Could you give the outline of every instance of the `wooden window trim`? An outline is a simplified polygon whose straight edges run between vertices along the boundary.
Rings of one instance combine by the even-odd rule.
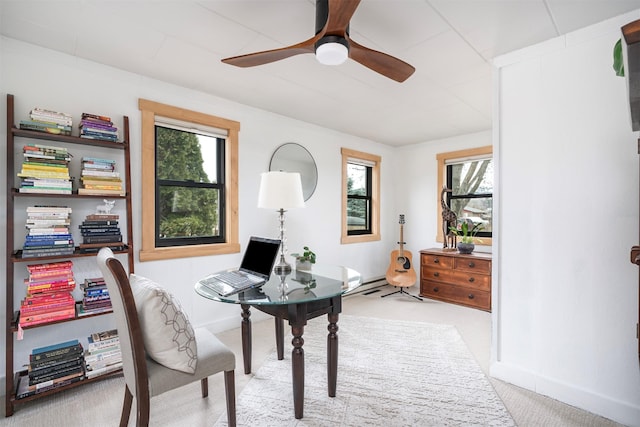
[[[440,197],[441,191],[446,182],[446,162],[450,160],[459,159],[475,156],[489,155],[493,154],[493,146],[485,146],[474,148],[461,150],[452,152],[440,153],[436,155],[437,163],[437,204],[437,230],[436,241],[442,243],[444,242],[444,238],[442,228],[442,210]],[[492,238],[483,237],[482,239],[481,245],[492,246]]]
[[[142,119],[141,126],[142,148],[141,158],[142,176],[142,242],[139,258],[141,262],[190,257],[235,253],[240,252],[238,216],[238,166],[239,122],[139,98],[139,107]],[[165,117],[198,124],[210,126],[225,130],[228,132],[225,149],[225,178],[226,194],[224,203],[226,220],[225,231],[228,241],[224,243],[167,247],[159,248],[155,247],[155,128],[156,116]]]
[[[380,231],[380,169],[381,157],[379,156],[345,148],[341,148],[342,160],[342,207],[341,240],[341,244],[345,244],[358,243],[381,240]],[[355,235],[348,235],[347,226],[347,164],[349,158],[365,160],[375,164],[372,168],[372,183],[371,194],[372,198],[371,207],[371,234]]]

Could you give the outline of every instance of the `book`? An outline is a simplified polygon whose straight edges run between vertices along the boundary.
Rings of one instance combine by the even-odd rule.
[[[19,127],[24,130],[28,130],[53,134],[60,135],[71,135],[71,130],[64,130],[44,124],[42,125],[36,125],[20,122]]]
[[[104,243],[109,243],[122,242],[123,237],[122,234],[110,234],[108,235],[84,236],[83,239],[83,244]]]
[[[78,194],[85,195],[108,195],[121,196],[125,196],[125,192],[121,190],[116,190],[94,189],[87,189],[82,188],[78,189]]]
[[[120,370],[122,367],[122,361],[110,365],[96,369],[86,371],[86,376],[88,379],[93,378],[111,373]]]
[[[118,142],[116,136],[115,136],[111,138],[104,136],[93,135],[93,134],[82,133],[80,136],[81,138],[97,140],[105,140],[113,142]]]
[[[25,188],[23,187],[19,189],[20,194],[21,193],[46,194],[72,194],[72,190],[70,189],[65,189],[43,188]]]
[[[43,271],[50,272],[54,270],[70,270],[73,266],[73,262],[69,260],[65,260],[67,261],[62,261],[46,263],[28,265],[26,268],[31,274],[35,272]]]
[[[81,355],[77,357],[72,359],[50,362],[42,365],[34,364],[29,364],[27,372],[30,379],[34,379],[44,375],[49,375],[53,373],[72,368],[82,367],[85,358]]]
[[[29,385],[34,385],[54,380],[62,377],[66,377],[70,375],[80,374],[84,376],[84,366],[81,364],[63,368],[44,374],[37,375],[33,375],[29,374]]]
[[[20,120],[20,124],[43,127],[50,127],[68,131],[71,131],[71,126],[65,124],[61,124],[54,121],[38,120],[37,121],[33,120]]]
[[[47,359],[43,359],[39,361],[33,361],[28,364],[28,371],[33,370],[43,369],[54,368],[59,365],[67,363],[76,362],[84,363],[84,354],[76,353],[77,354],[67,355],[64,357],[53,358]]]
[[[83,120],[84,119],[92,119],[106,122],[110,122],[112,121],[111,117],[103,115],[101,115],[90,113],[83,112],[81,116]]]
[[[78,317],[82,317],[103,313],[107,313],[112,311],[112,307],[111,305],[103,307],[93,308],[89,309],[82,306],[83,305],[78,305],[77,311],[77,315]]]
[[[27,326],[39,324],[48,323],[60,320],[64,320],[75,317],[75,307],[71,308],[63,309],[55,311],[38,314],[28,314],[24,316],[21,314],[19,318],[19,324],[23,326]]]
[[[96,342],[110,339],[115,338],[119,336],[118,333],[117,329],[109,329],[111,330],[107,330],[99,332],[95,332],[91,334],[88,338],[90,343],[91,342]]]
[[[105,284],[103,288],[103,286],[97,286],[85,289],[85,296],[88,297],[98,296],[105,295],[109,296],[109,292]]]
[[[30,206],[26,208],[26,213],[39,212],[48,212],[46,213],[55,212],[68,214],[72,214],[72,208],[64,206],[53,206],[38,205],[34,206]]]
[[[40,355],[45,354],[62,349],[67,349],[75,347],[80,345],[80,342],[76,339],[66,341],[53,344],[46,346],[35,348],[32,351],[32,355]]]
[[[22,258],[31,258],[61,256],[65,256],[74,254],[75,248],[73,247],[65,247],[63,248],[45,248],[23,249],[17,252]]]
[[[106,339],[93,342],[94,341],[89,341],[88,348],[87,346],[87,351],[90,353],[98,349],[103,349],[109,347],[113,349],[120,348],[120,344],[119,337],[118,336]]]
[[[95,220],[119,220],[119,215],[117,214],[90,214],[86,216],[86,220],[94,221]]]
[[[29,386],[28,381],[28,376],[20,376],[17,381],[16,398],[20,399],[46,392],[47,391],[69,385],[84,380],[84,375],[72,375],[67,378],[65,377],[56,379],[46,384],[40,384],[33,386]]]

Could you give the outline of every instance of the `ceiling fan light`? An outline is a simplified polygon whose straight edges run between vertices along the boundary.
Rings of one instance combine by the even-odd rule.
[[[348,48],[343,44],[336,42],[329,42],[319,45],[316,49],[316,57],[319,62],[325,65],[339,65],[345,62],[348,57]]]

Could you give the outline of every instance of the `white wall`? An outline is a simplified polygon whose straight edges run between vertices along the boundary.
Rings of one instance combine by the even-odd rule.
[[[267,170],[274,149],[285,142],[298,142],[309,150],[317,162],[319,177],[316,191],[304,209],[291,210],[287,215],[287,233],[290,251],[300,250],[304,244],[311,246],[318,256],[318,263],[347,265],[361,272],[365,280],[384,277],[389,253],[396,246],[397,234],[395,224],[396,210],[392,199],[384,200],[386,194],[393,195],[393,152],[390,147],[287,118],[187,89],[175,86],[6,38],[0,38],[0,97],[0,117],[6,117],[6,93],[15,94],[16,121],[26,118],[30,109],[37,106],[71,113],[77,122],[82,111],[108,115],[121,122],[121,115],[128,115],[130,123],[134,225],[134,242],[139,250],[141,237],[140,195],[141,189],[140,156],[140,114],[137,108],[139,97],[240,121],[239,204],[240,241],[243,249],[250,235],[278,236],[277,213],[256,208],[260,173]],[[361,244],[340,245],[341,210],[341,146],[382,156],[381,174],[382,178],[381,241]],[[219,331],[240,325],[239,308],[205,300],[194,293],[193,284],[199,278],[213,271],[231,267],[240,263],[240,254],[140,263],[136,252],[135,272],[156,280],[177,296],[196,325],[208,324]],[[90,329],[100,330],[109,326],[109,315],[75,322],[25,331],[26,340],[17,344],[17,361],[24,361],[33,347],[82,336]],[[96,270],[91,258],[73,260],[78,269],[85,276]],[[24,275],[16,274],[16,303],[24,296],[20,291],[20,280],[27,274],[24,269]],[[6,124],[4,118],[0,123],[2,146],[6,143]],[[0,201],[5,197],[5,175],[0,175]],[[78,211],[95,208],[75,201],[70,201]],[[24,230],[18,221],[16,232],[18,244],[24,237]],[[4,229],[6,222],[5,209],[0,209],[0,228]],[[0,355],[1,364],[0,377],[4,376],[4,350]],[[0,246],[2,260],[5,255],[4,232]],[[0,306],[5,307],[5,294],[3,290],[0,294]],[[3,148],[0,152],[0,164],[4,164],[6,153]],[[6,321],[3,315],[0,326],[4,330]],[[0,277],[5,275],[3,262]]]
[[[628,425],[640,426],[640,370],[637,351],[636,326],[638,319],[638,268],[629,262],[630,247],[638,243],[638,160],[637,135],[631,131],[624,79],[615,76],[612,66],[612,48],[620,35],[620,26],[640,18],[638,11],[497,59],[497,86],[499,103],[494,123],[496,156],[499,178],[499,204],[496,209],[498,239],[494,239],[494,303],[494,329],[492,375]]]

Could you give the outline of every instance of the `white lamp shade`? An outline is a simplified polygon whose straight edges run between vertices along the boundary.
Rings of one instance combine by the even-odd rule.
[[[262,172],[259,191],[258,204],[258,208],[279,209],[287,209],[304,207],[304,198],[302,190],[301,178],[299,173],[293,173],[278,171]]]
[[[334,42],[328,42],[330,43],[325,43],[317,47],[316,52],[316,59],[321,63],[325,65],[339,65],[345,62],[348,57],[348,48],[344,45],[340,43]]]

